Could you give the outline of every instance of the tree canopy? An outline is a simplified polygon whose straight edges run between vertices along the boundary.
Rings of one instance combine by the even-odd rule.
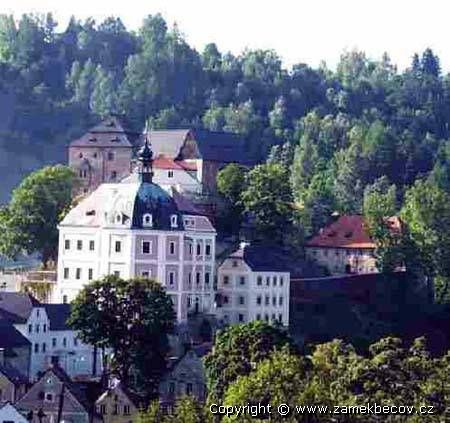
[[[173,328],[175,321],[175,315],[172,302],[162,286],[154,280],[142,279],[123,280],[116,276],[109,275],[100,280],[89,283],[82,289],[73,303],[70,320],[71,327],[78,331],[82,340],[99,348],[110,348],[113,354],[112,365],[113,370],[125,384],[146,399],[152,398],[157,390],[159,380],[165,369],[165,355],[168,351],[168,340],[167,336]]]
[[[42,256],[42,261],[45,267],[50,259],[56,260],[58,248],[58,232],[57,225],[64,216],[72,202],[72,191],[76,179],[71,169],[63,166],[54,166],[41,169],[27,176],[17,188],[13,191],[10,203],[0,210],[0,227],[2,234],[0,238],[0,252],[7,256],[14,257],[21,252],[25,252],[29,254],[37,252]]]

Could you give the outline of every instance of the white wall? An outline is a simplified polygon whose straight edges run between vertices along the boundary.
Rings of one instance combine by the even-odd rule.
[[[29,423],[25,417],[18,412],[12,404],[8,403],[1,407],[0,408],[0,422],[4,422],[25,423]]]
[[[255,320],[264,320],[273,322],[281,320],[284,326],[288,326],[289,322],[289,302],[290,274],[287,272],[255,272],[241,260],[235,260],[230,258],[224,261],[218,270],[218,290],[222,297],[226,296],[228,299],[228,304],[222,303],[219,314],[225,323],[234,323],[247,322]],[[224,283],[226,275],[229,280],[228,284]],[[245,278],[244,286],[241,283],[241,277]],[[241,296],[244,300],[244,304],[240,304]],[[261,284],[258,283],[258,278],[261,278]],[[257,303],[259,297],[262,303]],[[266,297],[269,301],[266,305]],[[244,318],[241,321],[239,317]]]

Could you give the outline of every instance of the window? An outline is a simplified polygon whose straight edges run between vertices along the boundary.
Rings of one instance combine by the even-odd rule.
[[[196,284],[199,285],[201,280],[201,274],[200,272],[196,272]]]
[[[99,408],[100,414],[104,415],[108,414],[106,412],[106,405],[102,404],[104,405],[100,405],[100,410]]]
[[[117,172],[116,171],[112,171],[111,174],[111,180],[116,180],[117,176]]]
[[[45,393],[45,401],[48,402],[53,402],[54,397],[53,394],[54,393],[47,393],[49,392]]]
[[[35,332],[38,333],[40,332],[40,326],[41,325],[37,324],[35,326]]]
[[[267,323],[269,321],[269,317],[268,314],[266,314],[264,315],[264,319]]]
[[[207,244],[206,244],[205,248],[205,252],[206,256],[210,256],[211,254],[211,245]]]
[[[244,322],[244,315],[243,314],[239,314],[238,317],[239,322]]]
[[[120,277],[120,271],[115,271],[113,272],[114,276],[119,277]]]
[[[269,286],[270,286],[270,278],[268,275],[266,278],[266,285]]]
[[[224,304],[228,304],[229,302],[229,300],[228,296],[223,296],[223,302]]]
[[[68,279],[69,277],[69,268],[65,267],[67,268],[64,268],[64,279]]]
[[[244,305],[245,303],[245,298],[243,296],[239,296],[239,303],[240,305]]]
[[[113,413],[115,415],[117,415],[119,412],[119,406],[118,404],[114,404]]]
[[[240,276],[239,281],[240,285],[245,285],[245,276]]]
[[[175,273],[173,272],[169,272],[169,285],[173,286],[175,282]]]
[[[170,255],[174,255],[175,253],[175,242],[171,241],[169,244],[169,253]]]
[[[43,343],[42,346],[42,352],[45,353],[46,351],[46,343]]]
[[[178,215],[171,215],[171,227],[174,228],[178,227],[177,216]]]
[[[37,309],[36,311],[36,315],[39,319],[40,315],[40,309]]]
[[[187,383],[186,386],[186,395],[191,395],[193,390],[193,388],[192,383]]]
[[[261,314],[257,313],[259,314],[256,314],[256,320],[261,320]]]
[[[256,304],[259,305],[263,304],[262,303],[262,298],[259,294],[259,296],[257,296],[256,300]]]
[[[267,296],[265,298],[265,304],[266,306],[270,305],[270,298],[271,297]]]
[[[169,393],[174,394],[175,392],[175,383],[173,382],[171,382],[169,386]]]
[[[66,239],[64,243],[65,249],[66,250],[70,250],[70,240]]]
[[[64,336],[63,341],[63,347],[66,347],[67,345],[67,340]]]
[[[283,298],[281,295],[279,298],[279,306],[282,306],[283,304]]]
[[[47,330],[47,325],[45,324],[43,324],[43,332],[45,333]]]
[[[143,226],[146,227],[152,227],[153,223],[152,216],[153,215],[148,213],[143,215]]]
[[[228,275],[224,275],[223,278],[223,283],[224,285],[228,285],[229,283],[229,277]]]
[[[196,253],[198,256],[201,255],[201,245],[199,244],[197,244]]]
[[[193,253],[193,247],[192,243],[189,243],[188,246],[189,255],[192,255]]]
[[[210,282],[210,274],[209,272],[205,272],[205,284],[209,284]]]
[[[260,286],[262,285],[262,278],[263,277],[259,276],[257,278],[257,285]]]
[[[98,155],[95,151],[93,154],[93,158],[97,158]]]
[[[83,153],[80,152],[79,154],[79,158],[83,158]]]
[[[108,152],[108,153],[107,157],[109,161],[113,161],[114,159],[114,153],[112,152]]]
[[[279,322],[282,322],[283,321],[282,314],[279,314],[278,317]]]
[[[172,170],[168,170],[168,178],[173,178],[173,174],[174,175]]]
[[[90,268],[88,270],[88,280],[92,280],[93,278],[93,270],[94,269]]]
[[[144,278],[149,278],[150,274],[149,271],[142,271],[141,276]]]
[[[123,414],[126,415],[130,415],[130,406],[128,405],[124,405],[123,408]]]
[[[142,244],[142,254],[151,254],[152,246],[151,241],[143,241]]]
[[[82,240],[77,240],[77,250],[82,250]]]
[[[275,321],[276,319],[276,315],[274,314],[272,314],[272,321]]]
[[[280,277],[280,281],[279,279],[280,285],[282,287],[284,283],[284,279],[281,275]]]
[[[272,305],[275,306],[277,305],[277,299],[274,295],[272,298]]]
[[[114,245],[114,250],[116,253],[120,253],[122,250],[122,242],[120,241],[116,241]]]
[[[95,249],[95,242],[92,240],[90,240],[89,243],[89,249],[90,251],[94,251]]]
[[[34,344],[34,351],[35,353],[39,353],[39,344],[35,343],[37,344]]]
[[[191,285],[192,283],[192,272],[189,272],[188,275],[188,284]]]
[[[52,346],[54,349],[57,345],[57,340],[56,338],[52,338]]]
[[[32,333],[32,326],[30,323],[28,326],[28,333]]]
[[[77,280],[81,279],[81,268],[76,268],[76,278]]]
[[[277,278],[275,275],[273,278],[273,286],[277,286]]]
[[[238,263],[235,259],[232,263],[232,267],[238,267]]]
[[[63,295],[63,303],[66,304],[67,304],[68,300],[68,299],[67,295]]]

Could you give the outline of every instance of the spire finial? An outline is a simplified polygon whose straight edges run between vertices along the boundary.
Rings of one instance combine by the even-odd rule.
[[[144,144],[141,148],[138,153],[138,161],[141,162],[140,171],[141,176],[143,182],[152,182],[153,172],[152,168],[153,162],[153,153],[151,149],[151,145],[149,139],[148,121],[145,126],[144,135],[145,139]]]

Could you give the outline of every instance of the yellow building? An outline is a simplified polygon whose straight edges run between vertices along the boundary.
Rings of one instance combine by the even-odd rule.
[[[127,391],[119,381],[113,380],[110,387],[96,400],[96,411],[102,418],[104,423],[136,423],[139,411],[139,405],[137,400],[134,395]]]

